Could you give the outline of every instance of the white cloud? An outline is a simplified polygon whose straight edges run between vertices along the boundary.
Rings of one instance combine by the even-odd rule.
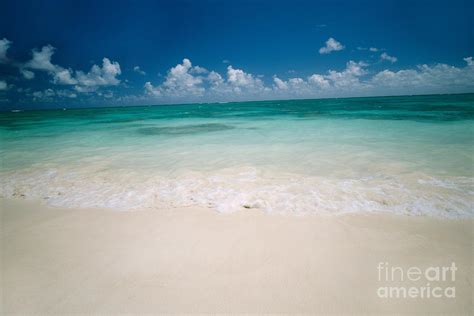
[[[374,52],[378,52],[379,50],[379,49],[375,47],[371,47],[370,46],[369,51]]]
[[[191,74],[207,74],[209,71],[205,68],[199,66],[195,66],[191,68],[190,71]]]
[[[319,51],[320,54],[328,54],[332,52],[333,51],[339,51],[344,49],[346,47],[332,37],[326,41],[325,46],[320,48]]]
[[[247,73],[240,69],[234,69],[231,65],[227,67],[227,83],[234,91],[239,93],[245,90],[249,91],[262,90],[264,87],[262,80],[258,78],[255,78],[251,73]]]
[[[162,85],[162,89],[169,95],[174,95],[178,96],[187,95],[200,95],[204,92],[204,88],[202,86],[203,82],[203,78],[200,76],[195,76],[190,72],[192,69],[192,62],[186,58],[182,60],[182,64],[179,64],[174,67],[170,69]]]
[[[8,85],[6,81],[2,80],[0,80],[0,91],[4,91],[8,89]]]
[[[367,73],[365,69],[367,64],[360,62],[349,61],[346,65],[345,69],[341,71],[331,70],[324,74],[313,74],[305,79],[299,78],[292,78],[287,81],[285,81],[274,75],[274,91],[287,93],[289,95],[295,95],[312,97],[317,96],[326,96],[337,91],[342,92],[348,92],[357,89],[361,89],[364,85],[359,78]]]
[[[396,71],[384,70],[378,73],[371,78],[369,82],[373,91],[385,93],[409,94],[416,93],[452,93],[459,92],[474,91],[474,67],[466,61],[468,65],[463,68],[459,68],[444,64],[436,64],[432,66],[426,65],[421,65],[414,69],[408,69]]]
[[[0,63],[5,62],[8,60],[7,56],[7,52],[10,47],[11,43],[12,42],[5,38],[4,38],[0,40]]]
[[[468,66],[474,66],[474,64],[473,57],[467,57],[465,58],[462,59],[467,63]]]
[[[34,78],[35,76],[34,72],[31,71],[23,68],[20,68],[20,72],[25,79],[30,80]]]
[[[313,74],[308,78],[308,82],[313,85],[317,87],[322,89],[326,89],[330,87],[330,83],[328,79],[327,79],[322,75],[317,74]]]
[[[346,65],[346,69],[340,72],[333,70],[329,71],[325,78],[329,80],[334,87],[346,90],[351,90],[360,89],[363,85],[358,77],[360,77],[366,74],[365,67],[368,65],[363,62],[359,62],[349,61]]]
[[[97,65],[93,65],[88,73],[85,73],[81,71],[76,71],[76,79],[72,78],[71,73],[64,73],[64,78],[63,84],[75,84],[71,82],[77,81],[77,86],[87,87],[110,86],[114,86],[119,84],[120,80],[116,78],[121,72],[120,66],[118,62],[112,62],[107,58],[103,58],[102,63],[102,67]],[[71,83],[66,83],[70,80]]]
[[[58,66],[53,65],[51,62],[52,55],[54,54],[55,48],[49,45],[42,47],[42,50],[33,49],[32,54],[32,59],[24,65],[27,68],[38,70],[49,71],[54,73],[57,69]]]
[[[73,77],[73,71],[70,69],[65,69],[60,67],[56,67],[58,68],[52,73],[53,77],[53,81],[55,84],[66,85],[74,85],[78,83],[78,81],[74,78]]]
[[[50,88],[40,91],[35,91],[30,94],[33,98],[34,101],[54,101],[56,97],[63,98],[77,98],[77,94],[69,90],[54,90]]]
[[[138,73],[142,75],[146,75],[146,72],[142,70],[139,66],[134,66],[133,70]]]
[[[210,71],[204,75],[191,74],[192,65],[190,60],[184,59],[182,63],[170,69],[164,82],[156,86],[148,81],[144,87],[147,96],[169,102],[185,99],[189,101],[220,101],[257,99],[271,99],[301,97],[315,98],[322,97],[365,96],[374,95],[459,92],[474,91],[474,67],[472,58],[464,58],[468,66],[459,68],[443,64],[427,65],[421,65],[414,69],[399,70],[395,72],[387,69],[374,74],[369,72],[369,65],[364,62],[351,61],[347,62],[345,68],[341,70],[330,70],[325,73],[314,73],[305,78],[298,77],[285,79],[274,74],[271,86],[266,86],[263,80],[254,75],[229,65],[225,76],[214,71]]]
[[[30,69],[48,72],[52,77],[53,84],[64,85],[74,85],[75,90],[79,92],[91,92],[97,90],[98,87],[103,86],[113,86],[118,85],[121,81],[116,77],[122,73],[118,62],[112,62],[107,58],[103,58],[102,63],[102,67],[97,65],[93,65],[88,73],[79,70],[75,71],[69,68],[65,68],[58,65],[53,64],[51,60],[56,49],[50,45],[43,46],[41,50],[33,49],[32,54],[32,59],[23,65],[20,71],[26,79],[31,79],[34,77],[34,73],[27,69]]]
[[[273,78],[275,85],[276,89],[283,90],[287,90],[288,88],[288,83],[279,78],[275,75]]]
[[[239,98],[253,96],[270,89],[266,87],[261,79],[240,69],[233,68],[230,64],[227,68],[226,79],[215,71],[211,71],[199,66],[193,66],[190,60],[185,58],[182,62],[169,70],[165,79],[161,84],[156,86],[149,82],[144,85],[145,92],[148,96],[157,97],[164,99],[180,99],[201,98],[206,97],[212,99],[235,97]]]
[[[380,56],[381,60],[386,60],[392,63],[398,62],[397,61],[398,59],[396,57],[388,55],[388,54],[384,52]]]
[[[182,62],[169,70],[164,82],[159,86],[155,87],[149,81],[145,85],[145,90],[149,95],[156,96],[164,96],[181,97],[198,96],[202,95],[205,91],[203,84],[205,79],[202,76],[193,74],[200,74],[208,71],[203,68],[198,66],[194,67],[189,59],[185,58]]]
[[[161,92],[159,88],[160,87],[155,87],[150,83],[152,82],[146,82],[144,86],[145,90],[145,91],[148,95],[155,96],[161,96]]]

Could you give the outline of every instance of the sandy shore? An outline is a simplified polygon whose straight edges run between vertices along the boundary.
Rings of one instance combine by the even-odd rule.
[[[126,212],[99,210],[49,208],[33,202],[1,200],[1,272],[2,310],[3,314],[24,313],[62,314],[69,313],[247,313],[408,313],[412,312],[472,314],[473,220],[442,220],[425,217],[411,217],[371,214],[330,217],[269,215],[249,210],[228,214],[220,214],[208,209],[184,209]],[[394,285],[378,279],[378,262],[406,268],[411,267],[449,266],[454,261],[457,269],[455,282],[439,285],[456,287],[456,298],[380,298],[377,294],[378,287]],[[416,284],[407,282],[398,284],[409,286]]]

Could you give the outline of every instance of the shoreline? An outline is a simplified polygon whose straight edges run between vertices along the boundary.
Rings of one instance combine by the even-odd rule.
[[[384,214],[352,214],[333,216],[275,216],[252,210],[223,214],[208,209],[186,208],[121,212],[108,209],[69,209],[45,206],[37,202],[0,199],[2,225],[2,287],[3,313],[192,313],[446,313],[469,314],[472,310],[472,267],[473,219],[444,219]],[[393,284],[377,280],[377,265],[381,262],[402,267],[448,266],[454,261],[458,269],[455,282],[456,298],[400,299],[377,297],[377,288]],[[425,286],[426,282],[402,283],[403,286]]]

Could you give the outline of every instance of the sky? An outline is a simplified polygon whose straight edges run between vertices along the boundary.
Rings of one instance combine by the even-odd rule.
[[[119,1],[31,1],[3,1],[0,16],[0,108],[77,107],[282,99],[474,92],[474,1],[402,1],[275,1]]]

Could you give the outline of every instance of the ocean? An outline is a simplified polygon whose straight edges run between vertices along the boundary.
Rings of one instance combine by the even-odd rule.
[[[332,215],[360,212],[381,212],[454,218],[473,217],[474,173],[474,94],[440,95],[273,101],[147,106],[6,112],[0,112],[0,196],[6,198],[39,199],[54,206],[113,208],[119,210],[140,210],[195,206],[208,207],[220,212],[262,211],[274,214],[311,214]]]

